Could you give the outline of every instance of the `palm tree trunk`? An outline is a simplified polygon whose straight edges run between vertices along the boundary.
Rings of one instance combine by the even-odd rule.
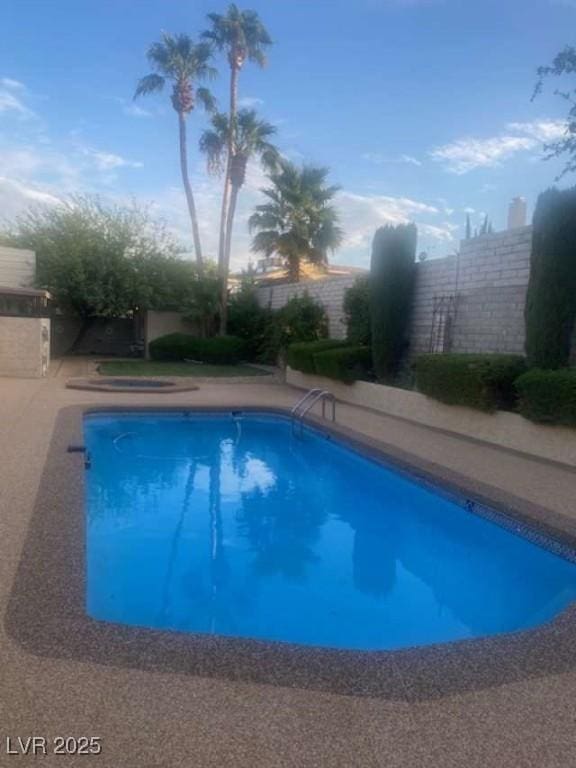
[[[231,195],[226,226],[225,249],[224,253],[223,270],[224,278],[221,285],[220,312],[220,334],[223,335],[226,333],[227,320],[228,278],[230,261],[232,233],[235,214],[239,190],[239,186],[233,185],[231,188]]]
[[[228,200],[231,188],[231,182],[230,178],[232,159],[235,149],[235,136],[237,105],[238,79],[238,66],[232,62],[231,67],[230,90],[230,104],[227,159],[226,174],[221,217],[220,228],[219,273],[221,284],[220,317],[219,333],[223,336],[226,332],[227,314],[227,287],[230,252],[227,244],[230,215],[228,208]],[[232,190],[232,197],[235,191]]]
[[[201,271],[203,268],[203,261],[199,230],[195,203],[188,172],[187,146],[186,125],[184,113],[178,112],[181,173],[192,227],[192,232],[197,265]]]

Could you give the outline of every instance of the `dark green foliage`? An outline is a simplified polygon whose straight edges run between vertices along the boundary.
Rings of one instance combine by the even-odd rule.
[[[347,334],[347,338],[351,343],[359,345],[371,345],[371,326],[369,302],[370,286],[370,277],[367,275],[358,278],[354,284],[345,292],[343,306],[346,322]]]
[[[289,346],[287,352],[287,363],[291,368],[309,374],[316,374],[315,359],[316,354],[331,349],[341,347],[350,347],[349,342],[340,340],[328,339],[323,339],[318,341],[294,343]]]
[[[292,343],[304,341],[315,341],[328,336],[328,320],[323,306],[306,294],[290,299],[281,309],[274,313],[273,321],[268,328],[263,350],[263,360],[276,362],[278,355]]]
[[[576,187],[564,190],[551,189],[540,195],[534,216],[531,268],[525,310],[526,334],[526,353],[531,367],[547,369],[557,369],[568,365],[572,335],[576,319]]]
[[[370,378],[372,366],[372,357],[370,348],[366,346],[348,346],[339,347],[320,352],[314,355],[314,362],[316,374],[347,383],[352,383],[357,380]]]
[[[567,369],[556,371],[533,369],[516,379],[515,386],[518,394],[519,410],[521,414],[527,418],[537,422],[570,426],[576,427],[576,369]]]
[[[270,309],[262,307],[258,302],[255,289],[247,284],[242,286],[241,290],[230,298],[228,309],[228,320],[227,327],[230,334],[244,339],[246,347],[246,355],[248,360],[261,360],[269,329],[273,321],[273,315]]]
[[[372,249],[370,286],[370,309],[372,333],[372,347],[374,367],[378,379],[382,381],[393,382],[398,372],[407,347],[415,280],[415,259],[417,240],[417,230],[414,224],[382,227],[376,231]]]
[[[460,405],[487,411],[493,411],[499,409],[512,409],[515,404],[514,380],[526,370],[524,358],[515,355],[433,354],[418,357],[414,363],[417,390],[426,395],[442,402],[452,405]]]
[[[161,337],[149,343],[149,353],[153,360],[173,361],[192,360],[215,364],[236,364],[245,358],[245,345],[242,339],[232,336],[221,336],[209,338],[198,338],[187,334],[173,333]]]

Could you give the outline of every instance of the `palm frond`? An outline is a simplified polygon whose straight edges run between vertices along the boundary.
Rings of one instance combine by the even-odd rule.
[[[165,84],[165,78],[157,74],[152,73],[140,79],[137,85],[134,95],[134,99],[138,98],[138,97],[161,91]]]
[[[196,91],[196,99],[208,113],[215,113],[217,107],[217,103],[215,98],[211,91],[207,88],[203,87],[199,87]]]

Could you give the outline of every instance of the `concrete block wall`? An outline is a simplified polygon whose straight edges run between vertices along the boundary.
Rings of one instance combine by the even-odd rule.
[[[0,376],[6,377],[29,378],[40,378],[46,376],[48,371],[50,350],[50,318],[0,316]]]
[[[524,307],[530,271],[530,260],[532,228],[529,226],[461,242],[456,315],[452,344],[452,350],[456,352],[480,352],[523,353],[525,337],[524,324]]]
[[[477,352],[522,353],[524,349],[524,307],[529,275],[532,227],[524,227],[462,241],[460,245],[460,255],[418,263],[410,345],[410,357],[429,351],[435,302],[442,298],[454,297],[453,317],[451,332],[451,352]],[[325,305],[330,321],[330,335],[336,338],[344,338],[346,332],[342,304],[346,289],[355,282],[356,276],[350,276],[260,288],[258,292],[261,303],[278,310],[290,297],[307,292]]]

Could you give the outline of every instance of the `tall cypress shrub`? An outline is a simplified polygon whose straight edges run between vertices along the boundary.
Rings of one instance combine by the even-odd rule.
[[[372,346],[374,369],[379,380],[393,382],[398,372],[407,346],[415,282],[415,261],[417,241],[417,229],[415,225],[383,226],[376,231],[372,246],[370,292],[370,309],[372,333]]]
[[[526,353],[530,366],[546,369],[557,369],[568,365],[572,335],[576,320],[576,187],[566,190],[550,189],[540,195],[534,215],[530,275],[525,308],[526,340]]]

